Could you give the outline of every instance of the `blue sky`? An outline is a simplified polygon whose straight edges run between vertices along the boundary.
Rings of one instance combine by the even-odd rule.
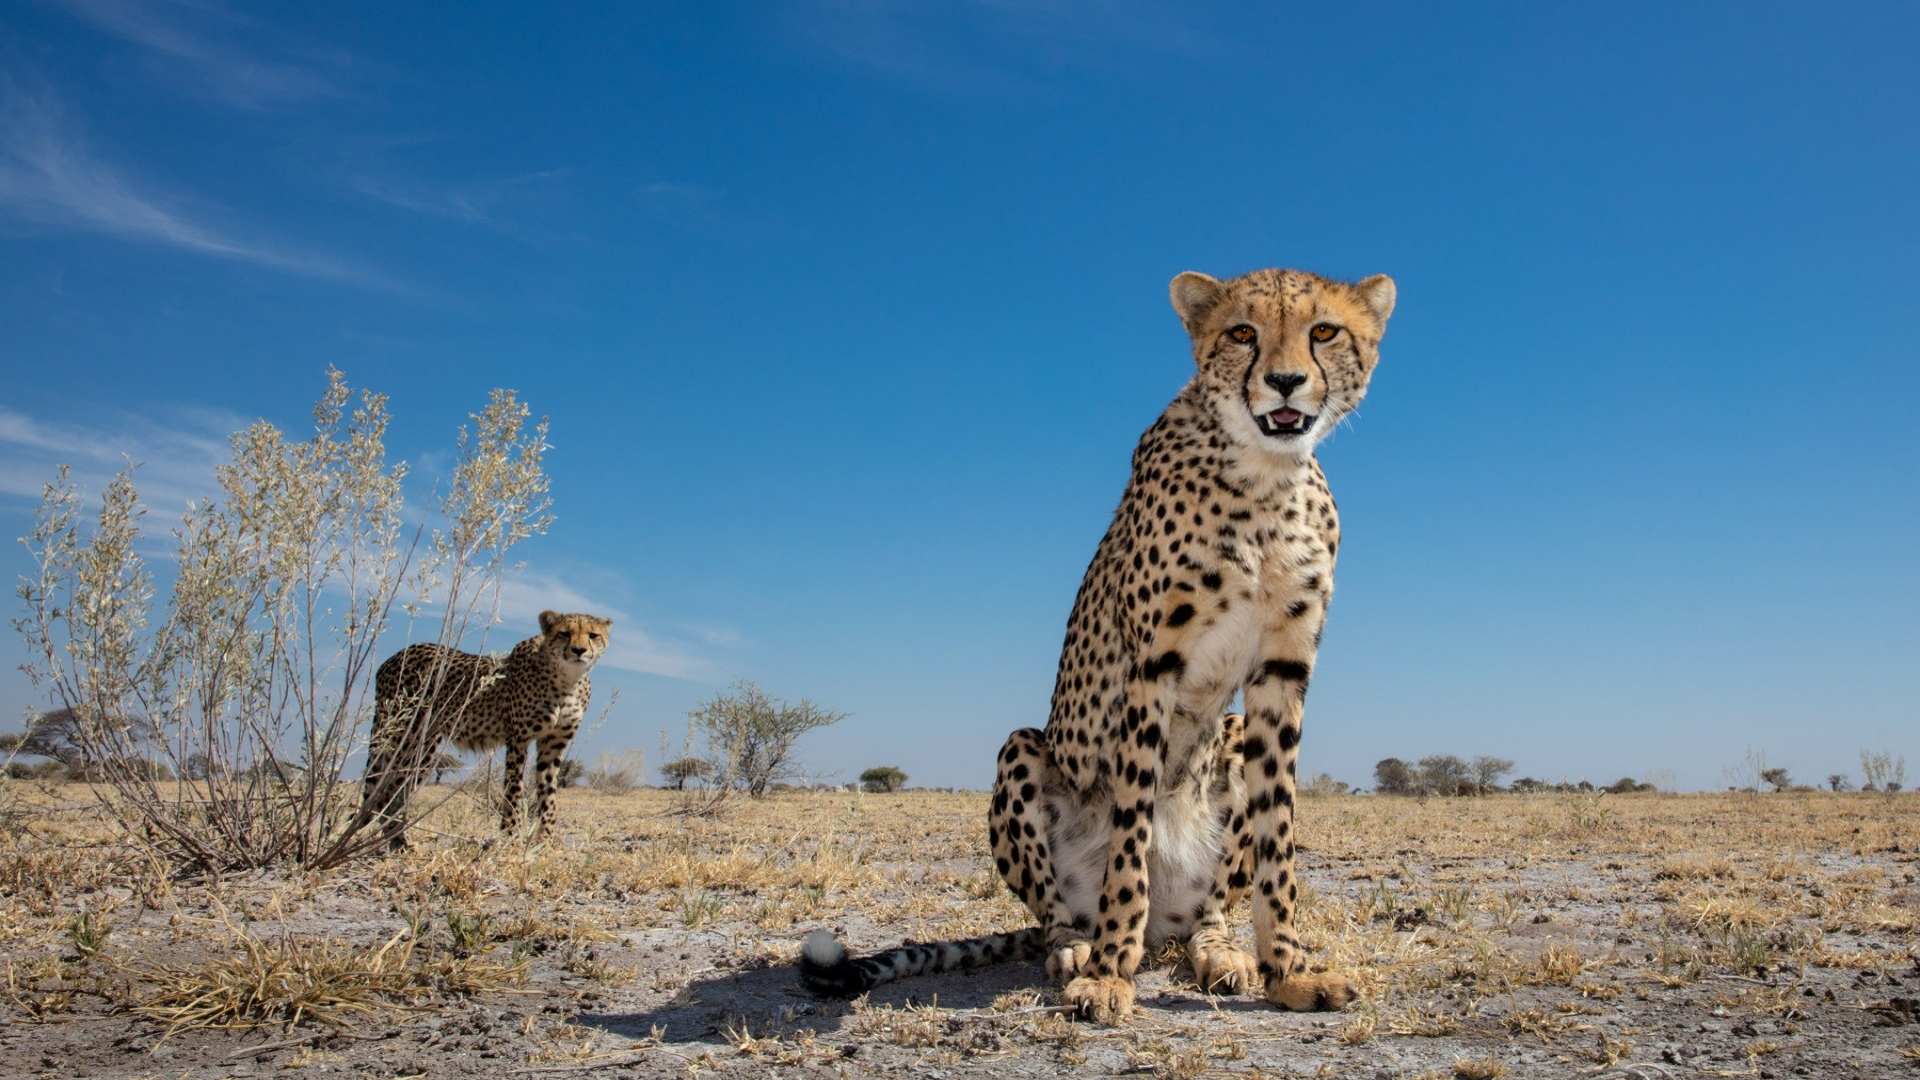
[[[522,637],[545,605],[614,615],[619,650],[595,681],[622,697],[578,754],[680,741],[686,710],[740,676],[854,715],[801,743],[817,772],[900,765],[920,784],[984,787],[1006,731],[1043,722],[1068,605],[1123,484],[1132,443],[1189,376],[1191,359],[1164,290],[1175,273],[1295,266],[1342,278],[1391,273],[1401,297],[1363,413],[1321,449],[1346,526],[1337,593],[1310,704],[1302,769],[1365,784],[1380,757],[1494,753],[1543,779],[1661,775],[1684,787],[1718,787],[1751,747],[1805,780],[1857,769],[1862,747],[1919,757],[1919,459],[1908,413],[1920,392],[1915,353],[1920,9],[1909,4],[1181,5],[1028,2],[541,5],[48,1],[0,12],[0,520],[17,536],[56,460],[95,480],[131,454],[159,522],[209,485],[225,434],[259,416],[298,429],[331,366],[392,398],[391,452],[429,479],[491,387],[510,386],[550,421],[556,525],[526,546],[493,647]],[[5,715],[34,704],[22,677],[0,676]]]

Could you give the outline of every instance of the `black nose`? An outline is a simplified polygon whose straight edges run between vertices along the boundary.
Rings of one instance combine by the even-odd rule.
[[[576,656],[584,656],[587,650],[585,647],[576,646],[571,649]]]
[[[1291,374],[1269,373],[1264,376],[1264,382],[1284,397],[1308,381],[1307,376],[1300,374]]]

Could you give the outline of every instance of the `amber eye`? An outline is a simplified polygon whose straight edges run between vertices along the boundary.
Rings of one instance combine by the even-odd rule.
[[[1254,328],[1248,325],[1242,324],[1231,328],[1227,333],[1231,340],[1240,344],[1249,344],[1255,339],[1256,335]]]
[[[1339,333],[1339,328],[1329,324],[1321,323],[1312,327],[1310,333],[1313,341],[1323,343],[1331,340]]]

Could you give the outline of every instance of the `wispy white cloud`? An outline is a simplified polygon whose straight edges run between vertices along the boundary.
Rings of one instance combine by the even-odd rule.
[[[550,187],[569,174],[567,169],[553,169],[450,185],[438,185],[369,172],[354,172],[343,177],[343,184],[362,197],[411,213],[488,228],[524,239],[544,239],[548,232],[534,223],[546,208]]]
[[[259,50],[230,39],[258,24],[222,4],[197,0],[59,0],[58,5],[108,34],[144,48],[209,95],[233,106],[257,110],[284,106],[319,98],[345,96],[345,91],[335,81],[302,64],[266,59]]]
[[[158,244],[211,257],[241,261],[299,275],[383,288],[398,288],[376,273],[321,254],[242,236],[235,230],[211,223],[212,212],[187,208],[181,199],[164,197],[146,188],[91,152],[50,90],[28,90],[9,76],[0,75],[0,213],[40,224],[76,228],[125,240]]]
[[[201,500],[216,489],[214,467],[228,456],[228,436],[251,421],[234,414],[205,408],[163,409],[147,414],[89,408],[85,418],[43,419],[0,405],[0,507],[17,499],[16,509],[24,513],[30,501],[38,499],[60,465],[70,466],[70,479],[84,496],[96,493],[130,461],[137,466],[135,483],[145,507],[166,519],[176,518],[191,501]]]
[[[14,536],[60,465],[70,465],[70,478],[85,502],[91,502],[128,460],[136,463],[135,486],[155,525],[148,529],[158,557],[170,555],[164,532],[191,503],[217,492],[215,467],[230,457],[229,435],[253,422],[237,414],[199,406],[173,406],[146,414],[81,406],[86,415],[50,419],[0,405],[0,518],[13,520]],[[466,647],[499,650],[537,632],[539,613],[544,610],[591,613],[615,620],[612,643],[602,665],[614,669],[699,682],[721,682],[724,656],[740,646],[740,635],[722,628],[653,626],[607,600],[605,584],[618,576],[607,570],[577,567],[568,575],[519,569],[504,576],[496,595],[483,598]],[[429,603],[420,615],[435,625],[425,636],[437,636],[442,609]],[[490,619],[499,620],[480,641],[478,630]],[[407,640],[410,627],[396,626],[397,637]]]

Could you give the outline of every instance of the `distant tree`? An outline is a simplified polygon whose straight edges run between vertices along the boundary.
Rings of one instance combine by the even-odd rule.
[[[1327,772],[1321,772],[1314,775],[1304,786],[1303,791],[1308,794],[1319,796],[1347,794],[1352,788],[1345,782],[1336,780]]]
[[[1830,774],[1827,780],[1830,790],[1834,792],[1850,791],[1852,786],[1847,774],[1841,773]]]
[[[585,774],[585,767],[578,761],[571,758],[563,758],[560,763],[556,778],[557,787],[565,788],[575,786]]]
[[[1639,782],[1630,777],[1623,777],[1613,784],[1600,789],[1609,793],[1618,794],[1624,794],[1657,791],[1656,785],[1648,782]]]
[[[442,750],[436,753],[427,766],[433,775],[433,783],[437,785],[443,783],[447,774],[463,769],[467,763],[459,756]]]
[[[21,761],[9,761],[5,767],[5,774],[9,779],[20,780],[56,781],[68,778],[68,768],[56,760],[45,760],[31,765]]]
[[[1498,789],[1500,778],[1513,771],[1515,764],[1514,760],[1482,755],[1474,757],[1468,766],[1476,793],[1483,795]]]
[[[663,764],[660,770],[664,781],[676,790],[684,790],[689,781],[710,779],[712,772],[711,765],[703,759],[696,757],[685,757]]]
[[[1767,784],[1777,793],[1789,790],[1793,786],[1788,769],[1780,767],[1773,767],[1762,770],[1759,777],[1761,781]]]
[[[900,790],[908,779],[908,775],[897,767],[889,766],[869,768],[861,774],[859,779],[864,790],[876,793],[888,793]]]
[[[1511,792],[1522,794],[1529,794],[1551,789],[1551,785],[1529,776],[1515,780],[1510,787]]]
[[[226,779],[227,774],[225,765],[202,752],[196,752],[189,755],[183,764],[183,772],[186,779],[198,781]]]
[[[1376,792],[1385,795],[1406,795],[1414,793],[1415,775],[1413,767],[1400,759],[1391,757],[1377,762],[1374,772]]]
[[[1904,785],[1904,757],[1896,757],[1889,752],[1883,751],[1871,752],[1863,750],[1860,755],[1863,774],[1862,791],[1882,790],[1897,793]]]
[[[11,755],[20,754],[50,758],[66,766],[78,766],[82,761],[78,715],[72,708],[59,708],[41,714],[27,724],[25,732],[0,734],[0,753]]]
[[[793,756],[796,740],[807,731],[837,723],[849,714],[823,709],[805,698],[795,704],[767,695],[752,681],[738,680],[731,689],[689,712],[690,719],[706,736],[708,762],[714,767],[717,784],[739,786],[756,798],[769,793],[775,783],[799,776]]]
[[[1423,757],[1418,764],[1418,783],[1422,793],[1450,796],[1469,794],[1475,787],[1467,764],[1456,756],[1448,754]]]

